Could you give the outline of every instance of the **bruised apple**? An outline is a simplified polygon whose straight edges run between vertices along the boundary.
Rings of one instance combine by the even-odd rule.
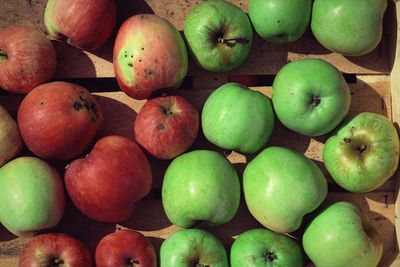
[[[118,222],[126,219],[132,215],[135,205],[135,203],[148,194],[152,185],[152,175],[150,163],[138,145],[126,138],[121,136],[112,135],[104,137],[97,142],[92,150],[86,158],[74,160],[67,169],[65,175],[65,182],[67,191],[76,207],[84,214],[91,218],[99,221],[112,222]]]
[[[22,137],[28,148],[37,155],[45,159],[58,160],[68,160],[82,153],[93,139],[103,123],[103,116],[99,105],[93,96],[84,88],[74,84],[63,82],[52,82],[37,87],[28,94],[23,100],[18,111],[18,123]]]
[[[14,157],[19,153],[22,148],[23,144],[17,124],[4,107],[0,105],[0,166],[1,166],[8,161]]]

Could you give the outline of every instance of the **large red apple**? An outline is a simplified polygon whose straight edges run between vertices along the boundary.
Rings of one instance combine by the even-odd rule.
[[[38,86],[27,95],[23,100],[18,111],[18,123],[21,133],[22,138],[29,149],[37,155],[45,159],[58,160],[69,160],[81,154],[87,147],[93,139],[103,123],[103,117],[102,112],[98,103],[95,99],[85,88],[71,83],[61,82],[53,82]]]
[[[57,64],[56,55],[55,51],[51,43],[43,33],[33,28],[22,26],[13,26],[0,31],[0,87],[9,92],[21,94],[26,94],[35,87],[51,79],[55,72]]]
[[[81,267],[88,267],[92,266],[92,259],[88,249],[81,241],[69,235],[61,233],[47,233],[45,234],[38,235],[29,240],[27,244],[24,247],[19,257],[19,267],[31,267],[35,266],[46,267],[60,266]]]
[[[133,16],[126,20],[122,25],[117,35],[114,47],[113,56],[113,61],[116,79],[119,85],[124,92],[131,97],[137,99],[145,99],[149,97],[153,91],[164,88],[179,87],[187,73],[188,65],[188,58],[185,44],[180,34],[172,24],[165,19],[153,14],[142,14]]]
[[[138,114],[134,123],[134,133],[136,141],[146,149],[149,153],[158,158],[163,159],[171,159],[184,152],[192,145],[195,140],[198,133],[199,123],[199,116],[195,107],[183,97],[179,96],[167,96],[153,99],[148,101],[142,108]]]
[[[46,6],[44,18],[45,24],[50,36],[58,40],[65,41],[74,46],[80,49],[88,50],[92,50],[104,44],[111,34],[116,22],[116,8],[114,0],[49,0]]]
[[[157,255],[153,246],[147,238],[139,232],[130,230],[120,230],[106,236],[100,240],[96,248],[95,257],[96,266],[99,267],[132,266],[139,267],[157,267]]]
[[[65,177],[66,186],[68,193],[76,207],[83,213],[89,217],[99,221],[116,222],[124,220],[131,216],[135,207],[135,203],[148,194],[152,185],[152,175],[150,163],[138,145],[123,136],[106,136],[99,140],[86,158],[73,161],[66,170]]]

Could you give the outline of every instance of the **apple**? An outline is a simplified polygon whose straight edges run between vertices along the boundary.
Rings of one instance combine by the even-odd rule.
[[[93,50],[104,44],[111,35],[116,22],[116,8],[114,0],[48,0],[45,10],[44,17],[44,22],[48,32],[51,37],[61,41],[65,41],[69,44],[79,49],[88,50]]]
[[[74,160],[68,167],[65,174],[65,182],[67,191],[74,204],[82,213],[91,218],[99,221],[110,222],[117,222],[122,221],[130,217],[133,212],[136,203],[150,192],[152,184],[152,175],[150,163],[138,145],[126,138],[121,136],[112,135],[101,138],[94,146],[92,150],[86,158]]]
[[[253,32],[251,24],[246,14],[239,8],[233,4],[223,0],[210,0],[199,4],[190,11],[184,23],[184,36],[195,60],[201,67],[209,71],[218,72],[223,72],[231,70],[242,64],[249,56],[253,40]]]
[[[259,92],[251,90],[245,86],[237,83],[227,83],[217,89],[207,98],[202,111],[202,127],[205,137],[212,143],[222,148],[237,151],[244,153],[252,153],[262,148],[266,143],[271,135],[274,125],[274,113],[269,99],[264,95]]]
[[[95,98],[85,88],[71,83],[63,82],[53,82],[41,85],[32,90],[23,100],[18,111],[18,123],[22,137],[25,143],[30,150],[41,158],[55,160],[69,160],[79,155],[88,147],[103,124],[103,116],[99,105]]]
[[[201,267],[205,266],[220,267],[228,267],[228,261],[225,249],[219,240],[213,234],[201,229],[181,229],[169,236],[162,244],[160,250],[160,267],[185,267],[192,266]]]
[[[147,238],[142,234],[136,231],[128,230],[119,230],[110,234],[109,234],[101,239],[96,248],[95,257],[96,266],[99,267],[132,266],[143,267],[157,267],[157,255],[155,249]]]
[[[58,266],[62,267],[66,266],[77,267],[89,267],[93,266],[90,253],[88,249],[81,241],[70,235],[62,233],[46,233],[35,236],[29,240],[23,248],[19,256],[19,267],[29,267],[34,266],[49,267]]]
[[[139,14],[129,18],[123,23],[118,32],[115,42],[113,54],[113,62],[116,79],[120,87],[126,94],[135,99],[144,99],[149,98],[153,91],[165,88],[175,88],[180,86],[188,71],[188,57],[186,47],[181,35],[174,26],[169,21],[154,14]]]
[[[323,161],[329,173],[338,185],[351,192],[368,192],[377,188],[387,181],[397,170],[399,162],[399,137],[396,129],[391,121],[383,115],[367,112],[363,112],[346,120],[326,142],[323,151]]]
[[[382,37],[382,31],[383,27],[382,23],[384,14],[387,7],[387,0],[336,0],[332,1],[320,0],[315,0],[313,4],[311,23],[311,28],[313,33],[316,38],[325,48],[338,53],[349,56],[358,56],[366,54],[370,52],[377,47]]]
[[[249,162],[244,171],[243,178],[243,188],[245,200],[250,213],[264,226],[276,232],[287,233],[297,230],[301,225],[303,217],[317,208],[325,199],[327,195],[327,182],[322,172],[314,162],[298,152],[282,147],[268,147],[258,154],[254,159]]]
[[[310,58],[291,62],[285,65],[278,73],[273,83],[272,98],[272,102],[278,119],[288,128],[303,135],[312,136],[317,136],[325,134],[333,130],[343,119],[349,111],[351,99],[350,90],[343,76],[334,66],[323,60]]]
[[[352,203],[346,202],[336,202],[325,209],[310,222],[305,231],[302,239],[304,250],[313,263],[319,267],[345,267],[349,266],[356,267],[376,267],[380,260],[383,252],[383,246],[382,241],[374,226],[365,213]]]
[[[286,235],[273,232],[267,229],[252,229],[240,234],[236,240],[232,243],[230,254],[230,259],[231,267],[256,266],[267,266],[276,267],[280,266],[295,267],[303,267],[303,262],[302,253],[300,247],[293,239]]]
[[[31,157],[20,157],[7,163],[0,168],[0,222],[12,233],[18,236],[32,236],[36,231],[52,227],[58,224],[63,215],[65,206],[65,197],[63,183],[58,173],[47,163],[39,158]]]
[[[199,221],[208,225],[218,225],[223,224],[231,220],[234,216],[239,206],[240,198],[240,185],[238,176],[235,169],[229,161],[220,154],[216,152],[207,150],[195,150],[178,156],[169,165],[165,173],[162,188],[162,202],[166,215],[172,223],[182,228],[189,228]]]
[[[309,25],[311,12],[312,0],[280,0],[282,1],[274,0],[248,0],[248,11],[250,19],[256,32],[265,40],[276,43],[286,43],[293,42],[300,38],[304,33]]]
[[[171,159],[184,152],[193,144],[197,136],[199,127],[199,115],[195,107],[187,100],[183,97],[179,96],[167,96],[165,97],[160,97],[147,101],[137,115],[134,124],[134,135],[137,142],[154,157],[161,159]]]
[[[6,109],[0,104],[0,166],[1,166],[8,161],[12,159],[22,150],[23,144],[20,134],[18,126],[14,119],[10,115]]]
[[[51,43],[43,33],[33,28],[25,26],[11,26],[0,31],[0,88],[12,93],[23,94],[27,93],[37,86],[50,80],[56,71],[57,64],[56,53]]]

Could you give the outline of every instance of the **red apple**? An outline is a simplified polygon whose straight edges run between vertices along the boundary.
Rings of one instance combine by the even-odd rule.
[[[33,28],[22,26],[13,26],[0,31],[0,87],[9,92],[20,94],[26,94],[35,87],[51,79],[55,72],[57,64],[56,55],[55,51],[51,43],[43,33]]]
[[[70,44],[80,49],[88,50],[92,50],[104,44],[110,36],[116,23],[116,8],[114,0],[49,0],[46,6],[44,18],[45,24],[50,36],[58,40],[64,41],[65,40]]]
[[[44,234],[38,235],[29,240],[27,244],[24,247],[19,257],[19,267],[31,267],[35,266],[46,267],[58,266],[85,267],[89,267],[93,265],[91,256],[87,247],[79,240],[69,235],[61,233],[48,233]]]
[[[99,221],[116,222],[124,220],[131,216],[135,207],[135,203],[148,194],[152,185],[152,175],[150,163],[138,145],[126,138],[121,136],[107,136],[99,140],[86,158],[73,161],[66,170],[65,177],[66,186],[68,193],[76,207],[83,213],[89,217]]]
[[[199,115],[195,107],[183,97],[179,96],[167,96],[153,99],[148,101],[142,108],[138,114],[134,123],[134,133],[136,141],[146,149],[151,154],[160,159],[171,159],[184,152],[191,146],[197,137],[199,125]]]
[[[187,73],[188,65],[188,58],[185,44],[180,34],[172,24],[165,19],[153,14],[142,14],[133,16],[126,20],[122,25],[117,35],[114,47],[113,57],[113,61],[116,79],[119,85],[124,92],[131,97],[137,99],[145,99],[149,97],[153,91],[164,88],[179,87]]]
[[[18,111],[18,123],[22,137],[28,148],[37,155],[45,159],[60,160],[68,160],[82,153],[87,147],[93,139],[103,123],[103,116],[99,105],[93,96],[84,88],[74,84],[63,82],[53,82],[38,86],[29,93],[23,100]]]
[[[120,230],[106,236],[100,240],[96,248],[95,257],[96,266],[99,267],[131,266],[140,267],[157,267],[157,256],[154,248],[147,238],[139,232],[130,230]]]

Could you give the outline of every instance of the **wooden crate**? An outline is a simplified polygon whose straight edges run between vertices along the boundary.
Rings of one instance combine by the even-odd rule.
[[[400,53],[398,49],[400,32],[396,22],[400,20],[400,3],[389,1],[389,6],[385,15],[384,34],[381,44],[369,55],[358,57],[346,57],[326,50],[317,42],[309,31],[296,43],[280,45],[267,43],[256,37],[250,57],[241,67],[227,73],[216,74],[205,71],[190,62],[188,78],[180,89],[161,92],[165,94],[178,94],[187,97],[200,111],[207,96],[216,88],[226,82],[246,78],[256,78],[257,82],[253,88],[271,96],[271,84],[275,75],[283,65],[290,61],[303,58],[321,58],[331,63],[344,73],[350,85],[352,96],[350,114],[367,111],[383,114],[392,120],[397,127],[400,120]],[[112,45],[117,30],[104,47],[90,53],[80,51],[62,43],[54,42],[59,62],[55,80],[65,80],[84,85],[95,94],[103,109],[105,116],[105,124],[99,137],[111,134],[120,134],[133,140],[132,127],[135,116],[145,102],[133,100],[120,91],[115,83],[112,62]],[[314,160],[327,176],[329,184],[329,194],[325,204],[340,200],[350,201],[356,204],[368,214],[377,228],[384,242],[384,251],[380,266],[400,266],[398,248],[400,237],[399,223],[396,216],[400,213],[398,191],[399,174],[397,174],[377,190],[363,194],[346,193],[332,181],[323,165],[321,153],[326,136],[315,138],[305,137],[287,130],[277,122],[271,139],[267,145],[280,145],[299,151]],[[170,223],[163,210],[160,197],[160,190],[163,174],[170,161],[151,160],[154,173],[154,188],[147,198],[139,203],[133,215],[129,220],[117,224],[96,222],[82,215],[69,200],[63,219],[53,231],[60,231],[74,235],[87,244],[93,254],[96,245],[102,237],[120,227],[125,227],[138,230],[148,236],[158,251],[163,240],[179,228]],[[119,21],[116,30],[122,21],[132,15],[140,13],[154,13],[171,21],[178,29],[182,31],[184,19],[190,9],[201,1],[183,0],[117,0]],[[0,29],[15,24],[34,25],[44,32],[43,15],[47,0],[0,0]],[[232,221],[224,225],[207,229],[221,240],[229,253],[229,248],[235,237],[246,230],[261,226],[250,214],[242,201],[239,211]],[[28,239],[24,238],[16,238],[0,225],[0,266],[17,266],[19,252]],[[245,155],[223,151],[205,141],[205,137],[200,134],[192,149],[204,148],[216,150],[226,154],[241,175],[245,166],[255,155]],[[0,102],[15,116],[22,97],[0,92]],[[245,11],[247,11],[247,0],[230,0]],[[51,162],[62,171],[67,162],[57,163]],[[292,234],[301,242],[302,229]],[[304,225],[311,217],[307,216]],[[23,153],[30,154],[26,149]]]

